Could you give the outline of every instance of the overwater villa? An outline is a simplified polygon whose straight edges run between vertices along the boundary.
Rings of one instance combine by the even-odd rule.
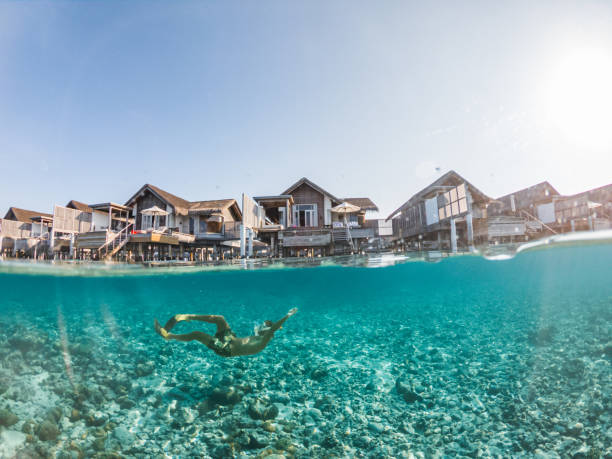
[[[134,223],[126,249],[130,254],[138,259],[150,257],[152,250],[156,258],[183,258],[187,252],[189,259],[204,261],[216,258],[233,249],[235,244],[227,243],[239,239],[242,213],[236,199],[207,200],[203,201],[189,201],[149,184],[145,184],[124,204],[130,208]]]
[[[612,183],[604,186],[596,188],[583,192],[567,196],[559,196],[554,199],[554,226],[558,232],[565,232],[587,230],[591,231],[612,228]]]
[[[545,181],[529,187],[503,196],[492,202],[488,208],[488,214],[490,220],[498,216],[515,216],[524,226],[524,231],[516,235],[525,235],[526,240],[554,234],[576,231],[607,229],[611,227],[612,203],[612,184],[568,196],[561,195],[549,182]]]
[[[35,257],[45,252],[45,248],[48,244],[48,238],[52,227],[53,215],[47,213],[28,210],[15,207],[10,207],[2,220],[0,220],[0,256],[10,255],[14,257],[18,256],[23,257]]]
[[[432,249],[457,251],[458,247],[467,248],[488,239],[487,208],[492,199],[454,171],[450,171],[417,193],[389,215],[387,219],[393,221],[393,237],[396,247],[403,249],[424,250]]]
[[[359,251],[361,247],[367,244],[369,238],[376,236],[373,226],[369,226],[366,213],[379,211],[377,207],[369,198],[338,198],[308,179],[304,177],[278,195],[254,197],[255,202],[265,211],[264,224],[256,228],[259,239],[269,245],[271,256],[321,256]]]
[[[69,258],[99,260],[112,259],[128,261],[167,260],[175,259],[201,261],[220,259],[235,254],[236,243],[239,239],[242,213],[235,199],[196,201],[187,201],[150,184],[145,184],[124,204],[109,202],[89,205],[73,199],[64,206],[55,205],[53,214],[44,214],[11,207],[3,223],[4,232],[0,230],[0,243],[15,256],[15,248],[25,247],[31,249],[34,244],[33,236],[40,238],[40,226],[42,221],[46,249],[38,252],[56,258]],[[23,241],[27,239],[31,241],[14,244],[14,240]],[[31,250],[23,255],[32,256]]]

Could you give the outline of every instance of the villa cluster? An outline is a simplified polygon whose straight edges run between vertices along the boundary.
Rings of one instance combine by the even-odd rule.
[[[54,206],[52,214],[11,207],[0,222],[0,257],[7,257],[138,261],[169,260],[209,261],[238,256],[266,256],[270,257],[319,256],[382,250],[392,248],[403,250],[462,250],[477,245],[524,241],[561,232],[610,228],[612,212],[612,184],[570,196],[563,196],[547,181],[493,200],[454,171],[450,171],[409,199],[385,219],[370,218],[379,208],[368,198],[338,198],[306,178],[302,178],[278,195],[251,197],[243,194],[241,204],[235,199],[189,201],[146,183],[123,204],[110,202],[91,205],[72,200],[64,206]]]

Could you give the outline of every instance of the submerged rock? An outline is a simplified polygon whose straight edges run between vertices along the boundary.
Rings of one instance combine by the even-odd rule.
[[[411,403],[418,402],[422,401],[423,399],[418,393],[414,391],[410,385],[400,379],[398,379],[395,386],[397,391],[407,403]]]
[[[15,424],[19,421],[19,419],[15,414],[10,411],[6,409],[0,409],[0,426],[9,427]]]
[[[547,345],[552,343],[554,337],[557,332],[556,328],[553,326],[549,326],[547,327],[541,328],[536,331],[532,331],[528,333],[528,338],[529,342],[533,345],[540,346]]]
[[[99,427],[103,425],[107,422],[109,416],[104,413],[100,412],[92,412],[94,413],[90,413],[86,416],[85,417],[85,421],[86,425],[91,426]]]
[[[312,371],[310,375],[310,378],[316,381],[319,381],[325,378],[329,373],[329,371],[325,368],[320,367],[322,368],[317,368]]]
[[[257,399],[248,405],[248,413],[251,418],[258,420],[268,420],[276,418],[279,412],[279,410],[273,403],[269,402],[265,402],[260,399]]]
[[[584,373],[585,369],[585,364],[581,359],[575,358],[576,359],[571,359],[564,363],[561,371],[564,376],[571,378],[577,378],[581,377]]]
[[[39,425],[36,431],[38,438],[42,441],[50,441],[54,440],[58,437],[60,432],[57,426],[53,422],[49,420],[45,420]]]
[[[232,386],[226,388],[215,388],[209,398],[209,402],[213,404],[220,405],[234,405],[242,400],[242,394],[238,391]]]
[[[155,368],[154,362],[150,361],[148,361],[143,363],[139,363],[136,367],[136,373],[137,377],[143,377],[151,375],[154,372]]]
[[[45,340],[39,336],[31,334],[27,334],[25,335],[20,335],[11,337],[8,341],[11,346],[20,351],[24,353],[29,351],[42,349],[45,343]]]

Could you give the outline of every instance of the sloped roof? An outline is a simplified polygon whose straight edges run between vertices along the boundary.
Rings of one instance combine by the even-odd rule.
[[[378,211],[379,209],[373,202],[370,198],[344,198],[343,202],[348,202],[348,203],[359,207],[363,210],[368,211],[366,210]]]
[[[32,218],[43,216],[44,217],[53,218],[52,214],[33,211],[14,207],[10,207],[6,214],[4,218],[6,219],[10,219],[11,213],[17,221],[28,223],[32,223]]]
[[[160,188],[150,184],[145,184],[126,202],[125,206],[131,206],[139,195],[146,189],[149,189],[152,193],[156,195],[162,200],[174,207],[176,213],[180,214],[187,215],[189,207],[191,203]]]
[[[505,199],[509,199],[513,195],[518,198],[523,196],[528,195],[541,189],[552,189],[552,195],[560,196],[560,194],[548,181],[544,181],[537,184],[531,186],[505,195],[496,199],[500,201]]]
[[[200,212],[208,212],[212,213],[217,211],[221,211],[227,209],[232,209],[236,215],[238,220],[242,220],[242,214],[239,205],[235,199],[220,199],[222,200],[217,200],[199,201],[190,203],[189,212],[195,211]]]
[[[339,203],[343,201],[337,198],[333,195],[305,177],[303,177],[292,185],[286,190],[280,194],[285,195],[290,194],[301,185],[305,184],[309,186],[315,190],[325,195],[326,195],[334,201]]]
[[[91,213],[93,210],[90,206],[81,202],[74,200],[70,200],[66,205],[66,207],[71,208],[78,210],[82,212],[87,212]]]
[[[140,194],[146,189],[148,189],[162,200],[174,207],[176,214],[188,215],[189,211],[222,210],[229,208],[235,205],[235,212],[241,219],[241,212],[236,199],[228,199],[201,201],[197,201],[191,202],[179,197],[151,184],[145,184],[125,203],[130,206]]]
[[[573,198],[580,197],[584,195],[586,195],[590,198],[592,197],[591,196],[595,194],[595,195],[603,193],[612,193],[612,184],[608,184],[603,186],[592,189],[567,196],[569,198]]]
[[[449,181],[460,182],[465,182],[468,186],[472,194],[476,194],[480,199],[487,202],[491,202],[493,199],[486,195],[456,172],[454,170],[450,170],[435,181],[414,195],[407,201],[389,215],[386,220],[393,218],[397,213],[423,199],[423,196],[430,192],[435,188],[443,185]]]

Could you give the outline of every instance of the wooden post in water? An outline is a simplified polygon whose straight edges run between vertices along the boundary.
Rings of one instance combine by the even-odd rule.
[[[246,254],[246,228],[244,224],[240,224],[240,256],[241,258],[245,258]]]
[[[452,253],[456,253],[457,251],[457,238],[456,227],[456,223],[454,218],[450,218],[450,231],[451,245],[451,249]]]
[[[253,245],[254,231],[251,229],[253,228],[248,228],[248,257],[252,257],[253,255]]]
[[[468,244],[470,248],[470,250],[473,250],[474,241],[473,224],[473,217],[471,212],[469,212],[466,216],[467,230],[467,234]]]

